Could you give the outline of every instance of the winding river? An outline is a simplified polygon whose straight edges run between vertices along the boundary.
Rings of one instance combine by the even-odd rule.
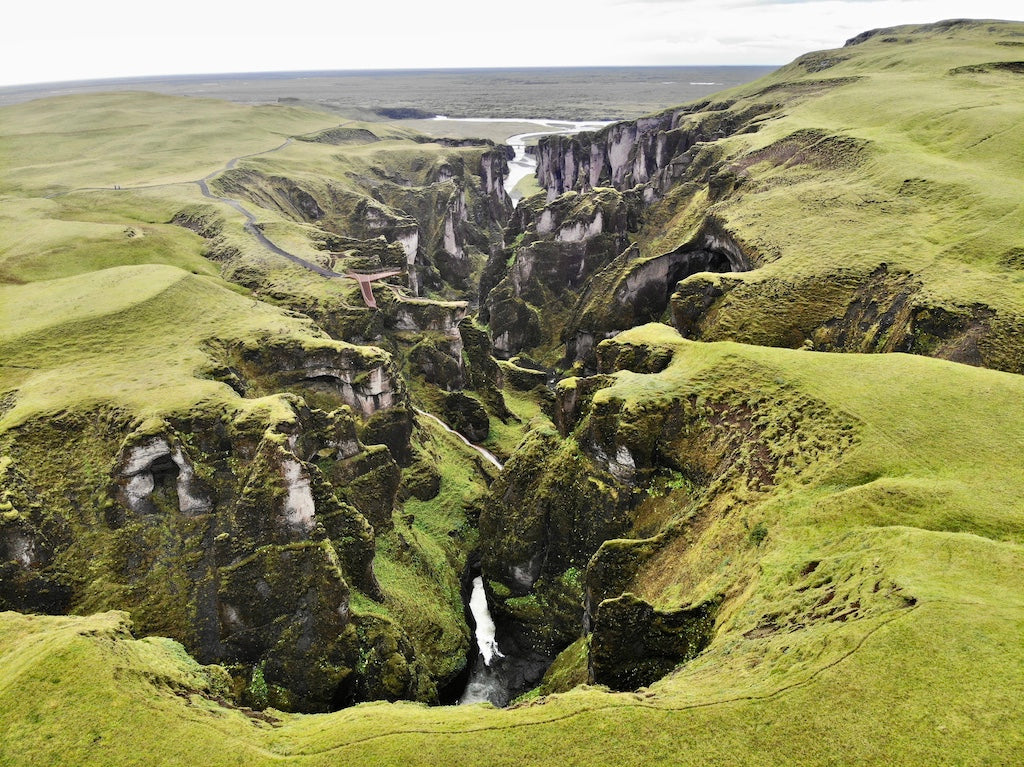
[[[507,138],[506,142],[513,150],[514,156],[509,162],[509,173],[504,182],[505,190],[512,200],[514,207],[522,198],[522,194],[515,189],[521,180],[536,172],[537,160],[526,151],[530,140],[549,135],[572,135],[582,131],[595,130],[610,124],[612,121],[574,121],[550,119],[463,118],[451,118],[443,116],[438,116],[433,119],[441,121],[447,120],[471,123],[486,123],[533,124],[541,126],[541,130],[512,135]]]

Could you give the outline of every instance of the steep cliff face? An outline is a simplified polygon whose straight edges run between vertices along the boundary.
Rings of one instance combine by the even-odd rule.
[[[412,347],[406,355],[415,370],[427,383],[449,390],[461,389],[465,382],[464,347],[459,325],[467,315],[468,307],[467,302],[431,302],[399,299],[393,313],[395,330],[400,334],[409,336]]]
[[[321,246],[329,251],[333,269],[341,266],[361,270],[358,259],[373,255],[359,241],[373,242],[381,236],[405,256],[387,265],[406,269],[413,296],[429,291],[445,291],[472,297],[476,291],[474,258],[484,259],[501,246],[501,230],[511,211],[511,203],[502,185],[507,169],[506,149],[487,145],[445,146],[441,144],[424,146],[411,161],[409,147],[377,147],[335,158],[335,167],[323,167],[316,176],[299,169],[288,175],[267,173],[253,167],[234,168],[218,176],[214,184],[221,194],[250,202],[291,220],[317,225],[315,236]],[[333,242],[335,237],[344,238],[344,242]]]
[[[1024,370],[1024,348],[1012,338],[1024,315],[1019,297],[1004,296],[993,260],[1012,261],[1013,234],[997,224],[975,239],[950,224],[959,177],[947,177],[939,168],[944,161],[988,164],[973,155],[974,128],[967,129],[962,143],[929,144],[925,152],[939,164],[925,174],[901,151],[902,126],[881,137],[859,118],[837,131],[830,115],[813,111],[827,93],[856,101],[873,79],[842,55],[824,57],[814,54],[797,60],[767,81],[731,92],[728,100],[701,103],[576,136],[550,136],[540,141],[538,177],[551,203],[570,190],[587,195],[608,185],[644,201],[632,236],[638,250],[606,268],[618,273],[599,275],[584,302],[566,323],[567,361],[579,360],[591,371],[593,344],[639,321],[659,318],[665,300],[643,301],[631,321],[611,287],[627,280],[646,282],[640,263],[656,293],[673,294],[672,320],[688,337],[830,351],[867,352],[904,351],[1017,372]],[[953,285],[942,271],[929,267],[929,259],[956,259],[972,276]],[[932,72],[958,88],[957,78],[994,70]],[[707,272],[745,271],[757,268],[741,278],[706,276]],[[537,343],[536,335],[524,331],[516,341],[520,346]],[[940,105],[928,119],[944,123],[949,115]],[[521,311],[511,319],[528,329],[528,318]],[[1004,202],[988,198],[994,209],[1009,213]],[[716,231],[703,247],[698,240],[708,228]],[[878,223],[885,220],[917,223],[890,227]],[[807,123],[790,120],[793,113],[808,114]],[[989,196],[980,186],[973,193],[979,199]],[[884,177],[871,173],[877,167],[887,168]],[[694,254],[681,266],[684,251]],[[949,125],[953,134],[966,127]]]
[[[506,260],[493,259],[485,275],[493,279],[503,275],[486,294],[486,312],[495,353],[504,360],[523,350],[542,345],[553,347],[560,343],[561,327],[579,292],[593,275],[627,246],[629,232],[637,226],[638,200],[610,189],[602,189],[589,196],[569,193],[546,205],[537,197],[518,206],[506,236],[511,242]]]
[[[652,202],[662,196],[689,171],[698,144],[710,143],[748,128],[754,119],[772,110],[771,103],[755,104],[741,110],[732,110],[733,102],[710,103],[706,101],[633,121],[616,123],[594,132],[585,132],[575,136],[547,136],[540,139],[537,149],[538,181],[547,191],[549,201],[568,191],[585,192],[604,185],[624,191],[643,184],[645,202]]]
[[[443,643],[428,642],[418,630],[436,620],[407,609],[389,613],[403,599],[392,574],[419,567],[426,555],[419,541],[405,544],[401,563],[390,560],[409,523],[396,520],[404,472],[417,496],[429,499],[439,492],[414,481],[418,464],[431,460],[422,436],[417,436],[405,383],[388,352],[279,328],[232,341],[229,333],[205,340],[201,381],[227,393],[143,418],[129,408],[104,406],[32,417],[2,434],[0,546],[0,605],[7,609],[49,612],[131,610],[138,632],[175,637],[203,662],[224,664],[231,672],[237,696],[249,705],[321,712],[364,700],[405,698],[433,702],[464,665],[468,643],[460,605],[436,604],[428,614],[453,622]],[[465,307],[413,302],[402,316],[418,332],[446,332],[456,338]],[[445,535],[451,550],[432,566],[457,580],[464,551]],[[389,579],[382,583],[374,571],[383,545]],[[179,310],[165,316],[177,324]]]
[[[744,130],[775,108],[771,102],[758,102],[733,108],[733,102],[703,103],[627,123],[618,123],[588,134],[543,137],[537,149],[539,182],[547,189],[546,199],[536,198],[518,206],[505,237],[510,244],[505,266],[493,257],[484,274],[482,288],[496,352],[507,358],[520,351],[540,346],[549,350],[565,343],[564,363],[580,362],[592,371],[594,343],[634,325],[661,318],[677,282],[701,271],[743,271],[759,260],[756,252],[739,244],[723,221],[709,217],[702,223],[700,211],[692,213],[688,232],[672,241],[649,242],[649,233],[662,225],[663,210],[648,211],[671,192],[673,198],[662,207],[670,211],[680,207],[680,188],[688,188],[691,196],[703,186],[706,206],[711,197],[726,195],[730,182],[717,169],[723,159],[714,142]],[[543,324],[537,320],[538,310],[547,318]]]
[[[582,636],[591,636],[590,679],[625,690],[648,684],[701,650],[712,637],[721,594],[678,593],[673,609],[659,613],[650,603],[632,594],[644,562],[651,561],[688,530],[696,530],[741,498],[753,505],[768,497],[773,488],[812,455],[818,467],[834,462],[853,438],[852,427],[821,404],[795,393],[776,399],[751,397],[759,371],[744,369],[742,388],[729,387],[729,366],[704,372],[714,380],[690,393],[661,388],[675,357],[678,334],[658,325],[632,331],[599,346],[600,374],[589,378],[564,380],[558,385],[555,412],[560,434],[535,432],[512,459],[493,487],[481,521],[484,574],[496,604],[494,612],[501,633],[523,658],[552,657]],[[719,547],[736,534],[734,521],[726,522]],[[676,508],[679,522],[668,525],[665,509]],[[774,427],[791,416],[794,424],[780,432]],[[672,494],[671,508],[661,500]]]
[[[644,258],[638,245],[633,245],[595,275],[581,295],[568,322],[563,337],[566,344],[566,363],[581,363],[584,372],[594,373],[596,369],[595,349],[601,340],[613,337],[619,332],[647,322],[662,320],[670,306],[670,299],[681,280],[698,273],[724,273],[749,271],[757,262],[757,256],[739,244],[714,217],[708,217],[692,238],[671,252]]]

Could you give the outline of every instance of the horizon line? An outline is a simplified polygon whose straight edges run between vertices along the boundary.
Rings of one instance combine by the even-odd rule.
[[[230,72],[181,73],[114,76],[63,80],[41,81],[0,85],[0,91],[25,88],[38,88],[46,86],[60,86],[166,80],[237,79],[256,77],[266,78],[311,77],[322,77],[338,75],[363,75],[460,73],[481,72],[558,70],[563,71],[630,69],[676,69],[699,68],[733,69],[752,68],[778,68],[786,64],[648,64],[547,66],[541,65],[456,67],[325,69],[236,71]]]

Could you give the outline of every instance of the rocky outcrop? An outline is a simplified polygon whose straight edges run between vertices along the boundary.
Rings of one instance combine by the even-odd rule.
[[[511,201],[503,186],[508,175],[508,161],[513,157],[512,147],[502,146],[493,149],[481,155],[479,175],[482,181],[482,190],[488,206],[490,215],[494,221],[503,223],[507,221],[512,211]]]
[[[499,630],[521,653],[552,657],[583,635],[591,635],[591,679],[622,690],[649,684],[701,650],[710,638],[719,599],[702,594],[663,610],[629,594],[641,569],[692,528],[679,520],[647,539],[636,534],[646,526],[647,502],[673,486],[685,494],[680,510],[694,499],[693,525],[742,496],[749,502],[798,469],[811,453],[823,464],[836,460],[852,439],[851,426],[820,403],[791,391],[772,400],[756,394],[760,375],[771,381],[771,372],[746,369],[742,391],[723,384],[732,374],[726,369],[703,373],[714,385],[680,383],[681,372],[671,367],[682,339],[664,325],[648,325],[601,343],[596,354],[600,373],[591,377],[563,379],[557,386],[553,414],[560,433],[532,431],[495,482],[480,519],[483,569]],[[737,533],[731,530],[722,545],[734,546]]]
[[[211,368],[210,375],[229,384],[239,393],[249,396],[290,389],[303,394],[321,394],[338,404],[346,404],[366,418],[382,411],[407,404],[407,396],[404,384],[389,354],[380,348],[354,345],[328,339],[303,339],[268,336],[228,348],[211,348],[211,356],[221,359],[221,365]]]
[[[494,483],[480,519],[483,573],[504,653],[536,662],[539,657],[549,661],[581,634],[583,614],[583,574],[591,554],[607,539],[621,535],[628,521],[629,492],[611,476],[593,466],[573,440],[562,442],[554,432],[535,431],[522,443]],[[533,684],[538,681],[544,664],[539,665]]]
[[[490,427],[489,418],[486,411],[480,401],[470,395],[463,392],[451,392],[445,396],[442,407],[445,420],[453,429],[461,434],[471,442],[478,443],[486,441]]]
[[[55,558],[66,544],[67,533],[65,526],[47,516],[26,478],[16,467],[12,458],[5,455],[0,457],[0,610],[15,610],[20,612],[67,613],[73,594],[72,588],[53,569]]]
[[[143,443],[130,448],[123,458],[124,464],[119,471],[120,499],[134,514],[154,513],[157,509],[153,496],[155,492],[165,494],[171,485],[177,509],[182,514],[193,515],[209,513],[212,503],[198,485],[195,472],[179,446],[172,448],[164,437],[155,437]]]
[[[545,206],[533,201],[519,205],[507,235],[514,238],[502,279],[487,293],[485,315],[489,321],[491,338],[497,357],[506,359],[521,351],[545,343],[558,343],[566,311],[576,300],[576,294],[593,274],[610,261],[628,244],[628,233],[636,228],[638,219],[638,199],[606,188],[587,196],[570,193]],[[491,266],[490,274],[495,275],[497,269]],[[539,319],[540,313],[546,317],[543,323]]]
[[[584,372],[592,373],[596,369],[594,355],[597,343],[629,328],[661,319],[670,305],[670,299],[679,282],[694,274],[747,271],[758,263],[756,254],[739,244],[720,222],[709,216],[693,238],[669,253],[645,258],[637,246],[630,247],[607,266],[588,284],[572,314],[565,331],[566,363],[582,362]]]
[[[1011,317],[999,317],[985,305],[937,304],[923,292],[921,282],[908,273],[895,271],[884,264],[873,270],[839,269],[825,283],[814,277],[780,277],[771,283],[776,309],[761,314],[758,323],[742,326],[749,304],[757,299],[764,287],[720,275],[696,275],[681,281],[671,299],[673,323],[684,337],[702,340],[731,340],[762,345],[857,353],[902,352],[941,357],[967,364],[1012,369],[1023,364],[1000,339],[1011,336],[1015,325]],[[800,299],[813,291],[816,299],[812,302]]]
[[[465,319],[468,309],[467,302],[434,302],[423,300],[409,300],[397,299],[390,309],[391,317],[390,323],[403,339],[407,337],[415,340],[407,354],[415,372],[421,375],[425,381],[450,391],[461,389],[464,384],[464,349],[460,323]]]
[[[502,184],[507,171],[507,149],[477,142],[456,142],[446,153],[427,153],[410,161],[406,156],[391,164],[389,149],[383,148],[360,159],[354,167],[323,168],[319,178],[268,176],[249,166],[227,170],[213,182],[219,193],[277,211],[290,219],[317,225],[313,238],[343,238],[370,241],[380,237],[400,251],[413,295],[421,295],[427,290],[451,290],[472,297],[477,289],[470,281],[470,252],[490,253],[501,246],[501,232],[512,206]],[[364,270],[357,260],[365,255],[360,248],[331,248],[329,268]]]
[[[633,690],[653,683],[682,663],[695,657],[710,641],[714,626],[717,600],[693,607],[669,611],[658,611],[645,601],[629,593],[600,603],[594,623],[589,660],[590,681],[617,690]]]
[[[699,153],[699,144],[725,137],[743,128],[754,118],[773,108],[770,104],[757,105],[738,112],[729,111],[730,103],[714,104],[702,102],[629,122],[616,123],[594,132],[585,132],[572,136],[553,135],[540,138],[537,150],[538,165],[537,178],[551,201],[570,190],[584,192],[604,185],[624,190],[645,184],[645,200],[649,202],[661,197],[687,172]]]
[[[398,446],[410,443],[399,422],[374,423],[403,409],[378,410],[365,422],[346,405],[331,413],[307,408],[297,396],[279,396],[235,412],[136,422],[115,413],[63,424],[42,420],[28,425],[30,438],[6,444],[0,480],[0,502],[7,507],[0,520],[0,606],[54,612],[116,608],[131,610],[137,631],[175,637],[203,662],[230,666],[243,700],[252,705],[311,711],[328,710],[370,697],[436,700],[438,686],[448,680],[431,674],[401,624],[354,610],[351,599],[383,600],[384,595],[373,571],[377,540],[392,528],[401,473],[389,447],[361,443],[359,429],[399,433]],[[92,503],[67,502],[98,491],[82,480],[84,468],[107,456],[110,478]],[[25,460],[37,444],[49,444],[55,428],[65,436],[65,452],[43,463]]]

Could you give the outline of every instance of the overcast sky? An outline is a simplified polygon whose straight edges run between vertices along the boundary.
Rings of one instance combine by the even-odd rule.
[[[1024,18],[1022,0],[522,0],[498,4],[482,0],[302,0],[269,4],[196,0],[149,3],[144,0],[82,0],[75,2],[20,0],[7,4],[0,42],[0,85],[160,74],[343,69],[686,64],[782,64],[809,50],[837,47],[860,30],[960,17],[1010,19]]]

